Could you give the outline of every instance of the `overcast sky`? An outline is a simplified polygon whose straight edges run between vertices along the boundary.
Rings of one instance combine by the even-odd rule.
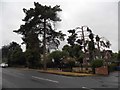
[[[13,41],[17,42],[20,44],[22,43],[21,36],[15,33],[13,33],[13,30],[15,30],[19,29],[20,25],[23,24],[22,19],[23,19],[25,15],[23,12],[23,8],[29,9],[30,8],[34,8],[34,1],[38,1],[40,3],[44,5],[50,5],[54,6],[59,4],[62,10],[62,11],[60,14],[60,16],[62,20],[57,26],[58,29],[62,30],[62,32],[67,33],[67,30],[75,28],[79,26],[80,27],[84,25],[87,25],[94,33],[99,35],[100,37],[104,37],[110,41],[112,45],[111,48],[114,52],[118,51],[118,3],[117,1],[119,0],[25,0],[27,1],[21,0],[2,0],[0,3],[0,39],[1,37],[0,47],[4,45],[8,44]],[[60,47],[60,48],[65,44],[65,40]],[[24,46],[21,47],[24,48]]]

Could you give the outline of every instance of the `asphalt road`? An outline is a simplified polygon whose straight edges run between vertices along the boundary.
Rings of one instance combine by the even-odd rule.
[[[94,88],[118,88],[118,72],[111,73],[109,76],[97,76],[81,77],[74,77],[58,75],[42,73],[35,71],[31,70],[25,71],[27,70],[21,70],[10,68],[3,68],[2,71],[2,87],[5,88],[85,88],[89,89]]]

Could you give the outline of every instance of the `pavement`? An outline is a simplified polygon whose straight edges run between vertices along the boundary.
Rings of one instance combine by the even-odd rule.
[[[87,90],[85,89],[90,90],[94,90],[94,88],[118,88],[118,72],[111,73],[109,76],[97,76],[81,77],[75,77],[59,75],[54,74],[46,73],[39,72],[35,70],[27,70],[11,68],[3,68],[2,71],[2,88],[81,88]]]

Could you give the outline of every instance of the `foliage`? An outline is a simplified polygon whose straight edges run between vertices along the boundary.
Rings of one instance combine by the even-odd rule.
[[[64,57],[62,56],[62,52],[60,51],[53,51],[52,54],[51,52],[49,56],[52,60],[53,58],[56,62],[56,60],[60,60],[60,58]]]
[[[67,45],[64,45],[62,49],[62,51],[67,52],[69,56],[73,56],[70,54],[72,53],[72,49],[71,46]]]
[[[55,31],[55,30],[54,26],[55,22],[60,21],[62,20],[57,16],[58,12],[63,11],[59,8],[61,7],[57,5],[53,7],[49,6],[44,6],[38,3],[39,2],[34,2],[34,4],[35,8],[31,8],[28,10],[24,8],[23,11],[25,14],[26,15],[24,19],[22,20],[26,23],[25,24],[20,26],[20,29],[16,30],[13,31],[19,34],[23,35],[22,39],[26,45],[26,49],[30,49],[34,51],[35,52],[43,53],[44,58],[43,58],[45,62],[46,56],[45,57],[47,50],[46,45],[49,49],[50,46],[54,46],[57,49],[60,44],[60,40],[64,40],[64,38],[65,34],[64,34],[60,31]],[[42,52],[39,51],[40,47],[44,47],[43,48]],[[33,50],[36,49],[36,51]],[[37,50],[38,48],[38,52]]]
[[[74,58],[75,61],[79,62],[78,66],[79,65],[80,66],[80,64],[84,63],[83,62],[84,54],[80,45],[76,44],[72,46],[66,45],[62,48],[62,50],[68,53],[68,57],[70,58]],[[73,61],[72,63],[74,63]],[[81,66],[82,67],[82,64]]]
[[[95,46],[94,41],[89,41],[88,47],[89,51],[93,51],[95,48]]]
[[[75,67],[75,59],[70,57],[68,57],[64,59],[64,63],[66,68],[71,68],[71,70],[74,65]]]
[[[10,61],[11,65],[25,65],[26,63],[26,62],[23,52],[19,49],[17,49],[13,51],[10,56]]]
[[[28,10],[24,8],[23,10],[26,15],[24,19],[22,20],[28,23],[25,25],[29,25],[26,27],[31,29],[29,29],[21,30],[16,31],[19,33],[20,32],[26,32],[26,33],[34,31],[33,32],[37,34],[39,34],[42,38],[43,36],[43,40],[39,40],[42,41],[45,39],[46,39],[47,43],[47,45],[50,45],[52,43],[56,44],[54,45],[58,47],[59,43],[60,45],[59,39],[62,40],[64,39],[64,33],[63,35],[61,31],[58,32],[54,30],[56,29],[54,29],[52,24],[53,24],[54,21],[54,25],[56,21],[60,21],[61,20],[57,15],[57,13],[61,11],[60,6],[57,5],[53,7],[49,6],[44,5],[46,6],[44,6],[38,3],[34,2],[34,4],[35,8],[31,8]],[[45,33],[46,34],[45,36],[47,37],[44,37],[44,35]],[[24,35],[24,34],[25,33],[21,34]]]
[[[117,57],[118,61],[120,61],[120,49],[118,52],[118,56]]]
[[[91,63],[92,70],[95,75],[95,68],[97,68],[103,66],[103,60],[101,59],[95,59],[97,60],[92,60]]]
[[[2,49],[2,57],[3,57],[5,61],[7,57],[8,61],[8,62],[10,65],[19,64],[25,64],[29,67],[31,68],[35,68],[39,66],[41,61],[40,62],[41,58],[40,56],[43,56],[44,61],[48,60],[51,64],[53,59],[56,66],[58,66],[63,62],[67,64],[67,66],[72,68],[75,64],[76,59],[81,64],[82,64],[84,59],[86,55],[85,55],[88,50],[89,54],[89,59],[92,60],[91,64],[93,68],[99,67],[103,65],[103,60],[94,60],[95,52],[95,46],[97,42],[99,52],[98,52],[100,55],[100,46],[108,48],[109,48],[111,44],[110,43],[108,40],[106,42],[102,40],[101,39],[98,35],[95,37],[93,36],[95,36],[92,32],[87,26],[86,30],[90,33],[89,34],[87,37],[89,38],[87,41],[84,35],[83,25],[82,28],[82,36],[80,39],[78,36],[76,29],[68,30],[68,31],[70,34],[67,39],[69,45],[65,45],[62,49],[62,51],[53,51],[52,53],[48,54],[49,51],[51,47],[54,47],[54,49],[57,49],[60,44],[61,43],[59,42],[64,40],[65,33],[64,35],[61,31],[57,31],[55,28],[55,26],[56,22],[61,21],[61,20],[58,15],[58,11],[59,12],[63,10],[57,5],[53,7],[39,4],[38,2],[34,2],[34,8],[27,9],[23,8],[23,13],[24,11],[25,17],[21,20],[25,23],[19,26],[21,27],[17,30],[12,31],[18,34],[21,34],[22,36],[23,43],[21,44],[26,44],[26,49],[25,53],[23,53],[21,48],[20,45],[14,42],[7,46],[3,46]],[[117,56],[119,57],[117,59],[120,60],[120,50],[118,54],[113,54],[113,59],[116,59]],[[82,51],[83,49],[84,46],[84,51]],[[96,38],[96,42],[94,41]],[[45,56],[48,55],[48,57]]]
[[[62,48],[62,50],[68,53],[70,57],[74,57],[78,58],[82,50],[80,49],[82,49],[80,45],[76,44],[72,46],[66,45]],[[74,51],[74,52],[73,53],[73,51]]]
[[[39,52],[36,52],[36,50],[27,49],[25,53],[25,55],[27,62],[27,66],[30,68],[35,68],[39,67],[41,57],[40,59],[40,57]]]
[[[113,53],[115,52],[111,53],[111,61],[114,61],[112,62],[117,61],[118,61],[118,53]]]
[[[82,64],[83,62],[84,54],[81,50],[81,52],[79,52],[79,56],[77,60],[79,62]]]
[[[68,45],[64,45],[62,49],[64,51],[69,52],[70,48],[70,46]]]
[[[83,51],[81,50],[82,49],[80,45],[75,44],[74,47],[72,48],[73,50],[72,52],[73,52],[73,56],[74,56],[78,58],[80,55],[81,52]],[[73,51],[74,51],[74,52]]]
[[[24,53],[23,53],[21,48],[20,45],[15,42],[12,42],[8,45],[6,45],[2,47],[2,56],[3,60],[6,60],[4,62],[8,63],[9,66],[24,65],[25,65],[26,61],[24,55]]]
[[[94,37],[93,33],[91,33],[90,32],[89,37],[91,40],[92,41]]]
[[[103,66],[103,60],[97,59],[96,60],[92,60],[91,65],[94,69],[95,68]]]
[[[98,43],[100,40],[100,38],[97,34],[96,38],[95,38]]]
[[[49,59],[54,60],[55,65],[58,66],[59,66],[65,57],[68,56],[68,53],[64,51],[53,51],[53,52],[49,54]]]
[[[2,46],[1,52],[2,50],[1,54],[2,52],[1,56],[2,54],[2,62],[4,62],[8,63],[8,57],[9,49],[9,45],[4,45],[6,46]]]
[[[69,45],[70,44],[72,47],[74,45],[77,38],[77,34],[76,34],[74,29],[72,30],[68,30],[69,34],[70,32],[71,34],[68,38],[67,40]]]

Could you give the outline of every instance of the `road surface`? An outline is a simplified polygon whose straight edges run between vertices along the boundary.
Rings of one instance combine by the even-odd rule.
[[[43,73],[37,72],[39,71],[31,70],[20,70],[12,68],[3,68],[2,71],[2,87],[5,88],[87,88],[91,90],[93,90],[90,88],[118,88],[118,72],[111,73],[109,76],[97,76],[81,77],[74,77],[58,75]]]

